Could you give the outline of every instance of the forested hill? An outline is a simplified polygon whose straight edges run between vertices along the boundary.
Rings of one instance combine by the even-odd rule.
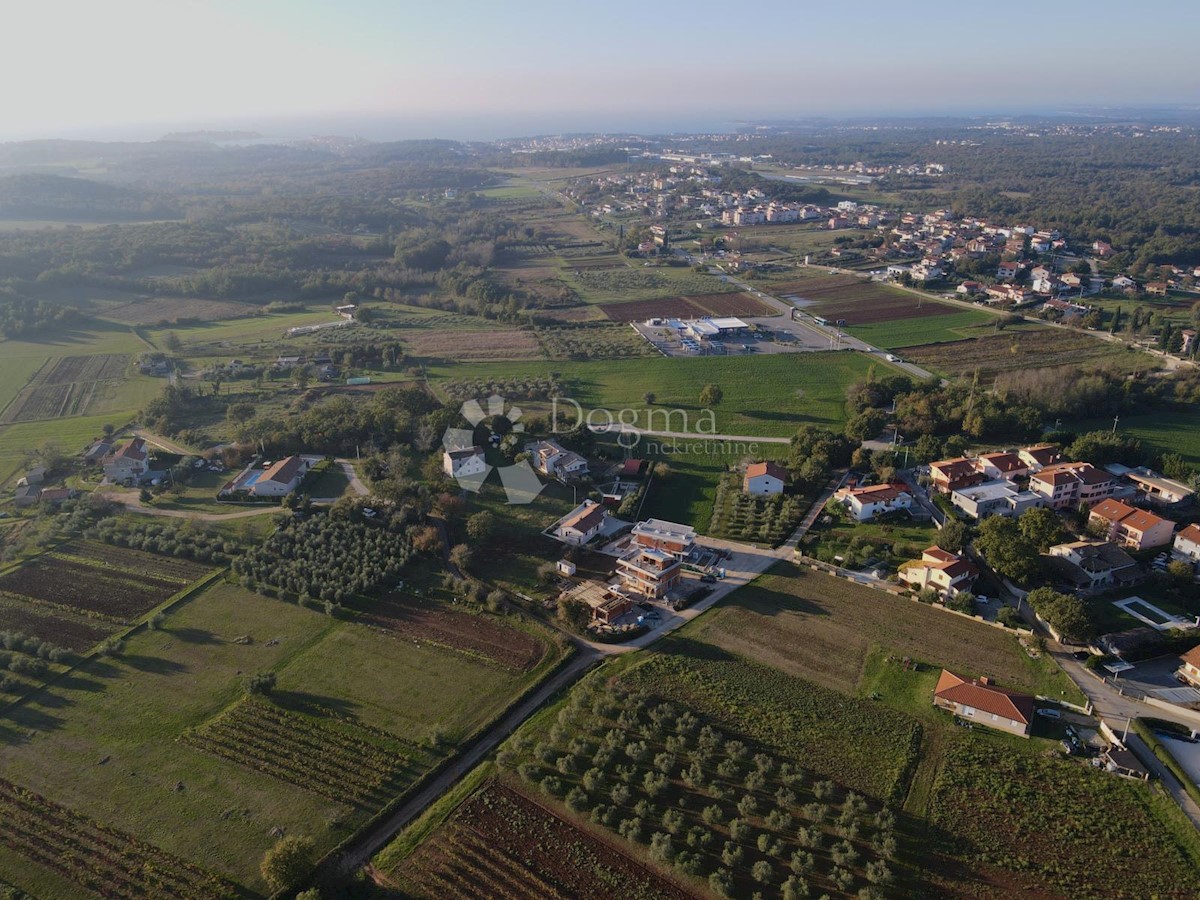
[[[141,191],[85,179],[49,174],[21,174],[0,178],[0,218],[19,219],[42,219],[76,221],[129,221],[156,218],[174,218],[180,215],[178,207],[171,202]]]

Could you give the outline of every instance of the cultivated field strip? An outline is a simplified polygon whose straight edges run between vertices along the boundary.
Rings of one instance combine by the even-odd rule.
[[[488,896],[505,900],[628,897],[681,899],[689,895],[631,859],[518,792],[493,781],[475,793],[456,810],[449,821],[420,846],[393,875],[400,880],[407,894],[418,897],[478,896],[482,889]]]
[[[129,363],[129,357],[121,353],[63,357],[49,361],[39,369],[4,412],[0,420],[2,424],[53,419],[85,414],[103,384],[123,378]]]
[[[95,895],[114,898],[140,898],[163,897],[203,900],[238,896],[235,887],[202,869],[118,830],[103,825],[0,778],[0,844],[40,864]]]
[[[412,761],[395,740],[385,741],[362,727],[346,725],[333,726],[283,710],[269,703],[247,700],[238,704],[197,729],[185,733],[181,739],[186,744],[279,779],[329,799],[369,808],[382,806],[394,792],[390,789],[402,780]]]

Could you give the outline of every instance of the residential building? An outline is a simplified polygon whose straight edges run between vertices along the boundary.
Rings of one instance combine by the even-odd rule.
[[[114,483],[139,483],[147,473],[149,468],[148,462],[149,456],[144,439],[137,437],[103,458],[102,463],[106,479]]]
[[[72,489],[65,487],[56,488],[42,489],[38,498],[39,502],[54,506],[58,506],[63,502],[73,497],[75,493]]]
[[[1182,482],[1164,477],[1144,467],[1127,470],[1124,475],[1136,488],[1140,496],[1152,504],[1163,505],[1171,505],[1183,502],[1195,494],[1190,486]]]
[[[536,470],[545,476],[564,480],[587,476],[589,470],[588,463],[582,456],[566,449],[552,439],[545,439],[526,446],[526,450],[531,452],[531,460]]]
[[[631,533],[632,543],[636,548],[662,550],[679,559],[685,559],[691,552],[695,542],[696,532],[692,527],[655,519],[650,519],[636,524]]]
[[[665,550],[637,547],[617,561],[617,571],[625,590],[653,599],[661,599],[678,584],[682,576],[682,564],[676,556]]]
[[[930,586],[944,596],[952,596],[961,592],[970,591],[979,574],[977,567],[968,560],[955,553],[934,546],[923,550],[921,560],[903,564],[899,574],[899,578],[917,591]]]
[[[969,681],[947,670],[943,670],[936,685],[933,699],[934,705],[970,722],[1028,738],[1034,712],[1034,697],[998,688],[987,678]]]
[[[93,463],[101,463],[104,458],[111,454],[113,445],[111,441],[102,439],[98,439],[88,446],[88,448],[83,452],[82,457],[86,462]]]
[[[1125,275],[1119,275],[1112,280],[1112,287],[1116,290],[1124,292],[1136,292],[1138,288],[1137,282]]]
[[[981,455],[975,458],[975,466],[978,471],[990,479],[1004,479],[1010,481],[1028,476],[1030,472],[1030,466],[1015,452],[995,452]]]
[[[251,481],[243,484],[251,494],[257,497],[282,497],[294,492],[310,468],[310,463],[301,456],[293,455],[272,464]]]
[[[950,497],[954,506],[973,519],[980,520],[996,515],[1011,517],[1019,516],[1027,509],[1044,506],[1046,501],[1040,494],[1029,490],[1020,490],[1013,482],[1006,480],[994,480],[950,492]]]
[[[555,528],[555,534],[559,539],[571,544],[585,544],[600,532],[607,514],[607,509],[589,498],[560,521]]]
[[[1011,280],[1017,277],[1021,269],[1020,263],[1016,262],[1001,262],[998,266],[996,277],[999,281]]]
[[[1040,444],[1020,449],[1017,454],[1019,458],[1027,467],[1030,473],[1040,472],[1044,467],[1060,462],[1062,458],[1062,453],[1059,447],[1053,444]]]
[[[983,286],[980,282],[972,281],[964,281],[957,287],[956,292],[967,295],[974,295],[983,292]]]
[[[1200,525],[1190,524],[1174,535],[1172,554],[1175,558],[1195,564],[1200,562]]]
[[[1092,508],[1089,515],[1089,525],[1103,527],[1109,540],[1124,546],[1139,550],[1165,545],[1171,542],[1175,523],[1147,511],[1136,508],[1115,499],[1107,499]]]
[[[844,488],[835,493],[835,500],[843,504],[857,521],[870,521],[879,515],[911,508],[913,501],[913,496],[905,484],[896,482],[858,488]]]
[[[986,480],[984,476],[977,468],[973,460],[963,457],[931,463],[930,468],[931,487],[936,491],[946,493],[979,484]]]
[[[1052,546],[1048,552],[1047,564],[1056,577],[1081,591],[1101,590],[1116,585],[1134,583],[1141,578],[1142,572],[1134,559],[1118,546],[1108,541],[1084,540]]]
[[[27,508],[36,504],[39,500],[42,490],[39,485],[25,485],[16,487],[14,495],[14,505],[18,508]]]
[[[452,478],[469,477],[487,473],[488,465],[486,461],[484,448],[477,446],[443,451],[443,472]]]
[[[632,611],[633,601],[625,595],[619,586],[602,584],[594,581],[585,581],[567,592],[566,596],[584,603],[590,608],[593,621],[605,625],[611,625],[622,616]]]
[[[1145,285],[1146,294],[1150,296],[1167,296],[1168,290],[1168,284],[1165,282],[1150,282]]]
[[[1082,503],[1095,504],[1119,492],[1120,485],[1116,478],[1107,472],[1096,468],[1089,463],[1061,462],[1043,468],[1030,476],[1029,489],[1043,495],[1047,505],[1054,509],[1063,509],[1077,506]]]
[[[1194,686],[1200,687],[1200,644],[1179,657],[1183,665],[1176,670],[1175,674]]]
[[[788,479],[788,473],[785,468],[773,462],[768,461],[748,464],[743,481],[743,492],[757,496],[782,494]]]
[[[17,482],[17,486],[32,486],[42,484],[48,471],[45,466],[35,466],[28,470]]]

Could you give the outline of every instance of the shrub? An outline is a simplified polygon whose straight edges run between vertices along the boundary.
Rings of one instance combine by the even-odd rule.
[[[309,874],[315,862],[315,845],[309,837],[285,836],[277,841],[275,845],[267,851],[261,862],[260,871],[269,888],[273,891],[280,891],[292,887]]]
[[[764,885],[771,883],[773,875],[772,866],[765,860],[758,860],[751,868],[751,875],[754,880]]]
[[[244,683],[246,692],[252,695],[265,695],[269,694],[274,690],[276,683],[276,675],[272,672],[258,673],[247,678]]]

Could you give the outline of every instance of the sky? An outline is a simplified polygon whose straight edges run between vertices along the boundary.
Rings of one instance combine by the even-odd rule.
[[[0,11],[6,39],[0,58],[0,138],[158,135],[163,130],[194,127],[246,127],[267,132],[332,125],[409,130],[395,137],[494,137],[560,130],[666,130],[768,118],[1043,111],[1079,105],[1196,104],[1200,95],[1200,67],[1194,62],[1200,7],[1194,0],[1069,0],[1037,5],[907,4],[861,0],[854,4],[785,0],[581,3],[574,0],[170,0],[23,0]]]

